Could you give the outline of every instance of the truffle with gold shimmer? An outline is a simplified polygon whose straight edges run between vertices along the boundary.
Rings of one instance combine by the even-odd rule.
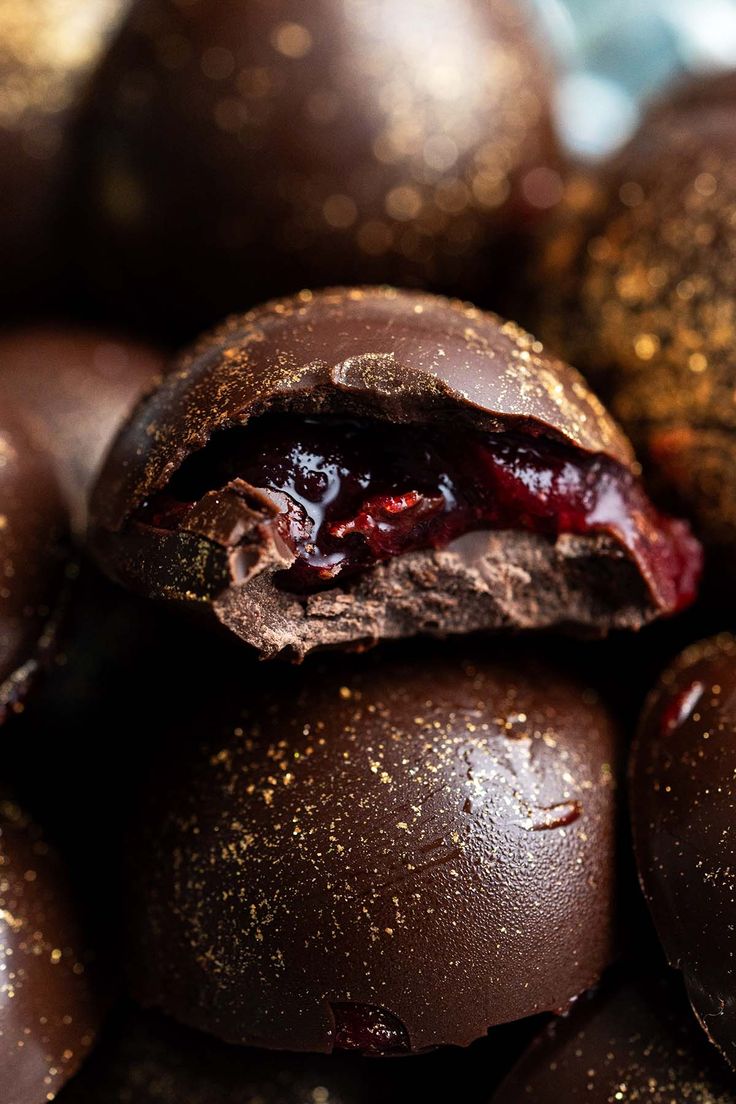
[[[665,672],[645,708],[631,764],[631,804],[637,862],[642,886],[670,963],[682,971],[690,999],[702,1026],[732,1065],[736,1067],[736,937],[736,910],[733,881],[735,855],[733,817],[736,769],[736,639],[726,633],[688,648]]]
[[[185,336],[228,313],[303,287],[348,282],[392,282],[487,295],[490,272],[503,267],[496,246],[499,234],[517,230],[560,196],[549,108],[551,84],[547,52],[534,41],[534,17],[519,0],[349,0],[296,1],[137,0],[91,91],[86,140],[87,162],[79,182],[80,235],[94,291],[104,288],[118,310],[133,309],[150,324],[152,317]]]
[[[48,1104],[85,1059],[98,1029],[101,1011],[90,972],[91,957],[71,897],[71,890],[59,857],[48,845],[38,827],[11,801],[5,798],[0,801],[0,1081],[3,1104]]]
[[[323,645],[354,646],[419,633],[444,634],[486,629],[560,626],[601,634],[614,627],[636,628],[693,600],[700,570],[700,550],[685,524],[659,515],[642,491],[628,442],[575,370],[546,356],[540,344],[510,322],[439,297],[384,289],[341,289],[278,301],[229,322],[194,346],[139,405],[113,445],[92,498],[92,544],[109,574],[138,592],[176,600],[206,611],[266,656],[283,651],[299,657]]]
[[[65,565],[68,554],[67,513],[54,468],[47,454],[33,441],[20,417],[6,397],[0,397],[0,722],[19,704],[38,667],[39,659],[51,642],[61,595],[64,589]]]
[[[734,1098],[734,1081],[728,1070],[701,1036],[676,985],[644,971],[607,982],[595,997],[583,999],[566,1019],[554,1023],[535,1041],[491,1100],[493,1104],[612,1104],[635,1100],[652,1104],[731,1104]]]
[[[726,74],[681,86],[670,98],[654,106],[631,143],[597,178],[577,179],[569,184],[565,214],[557,217],[545,243],[536,276],[542,301],[534,323],[553,348],[570,357],[589,375],[633,439],[653,486],[693,520],[698,532],[711,547],[720,572],[715,581],[722,595],[725,582],[732,581],[736,535],[736,416],[733,352],[736,341],[736,74]]]
[[[139,1000],[233,1043],[306,1051],[352,1050],[370,1054],[417,1052],[445,1044],[468,1045],[492,1026],[544,1011],[562,1011],[599,977],[611,954],[617,736],[611,718],[591,691],[528,653],[505,647],[503,660],[479,649],[460,656],[430,648],[408,660],[378,655],[311,661],[299,667],[269,666],[256,678],[208,686],[206,710],[192,718],[190,731],[177,730],[150,779],[150,793],[137,810],[139,831],[130,846],[127,885],[132,987]]]

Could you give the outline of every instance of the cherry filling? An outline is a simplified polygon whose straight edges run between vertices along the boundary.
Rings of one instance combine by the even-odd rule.
[[[186,460],[164,491],[143,504],[138,516],[141,522],[163,529],[185,528],[188,511],[209,491],[223,489],[236,479],[276,495],[281,511],[276,521],[282,538],[297,556],[293,564],[276,578],[279,587],[300,594],[332,586],[391,558],[419,549],[440,548],[470,531],[512,529],[547,535],[606,533],[632,552],[664,608],[674,611],[693,601],[701,568],[701,550],[686,524],[657,512],[634,475],[608,457],[586,454],[551,439],[513,432],[483,433],[462,426],[433,428],[364,420],[359,422],[328,417],[310,418],[276,414],[259,417],[247,426],[220,431],[206,447]]]

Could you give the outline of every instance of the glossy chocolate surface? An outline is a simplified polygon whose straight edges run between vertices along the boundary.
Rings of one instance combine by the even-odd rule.
[[[49,644],[64,580],[64,566],[68,550],[66,538],[67,516],[54,469],[47,455],[37,448],[7,399],[0,398],[0,580],[0,723],[11,708],[18,703],[36,670],[39,656]]]
[[[405,1053],[449,1043],[468,1044],[492,1026],[546,1010],[560,1010],[597,979],[610,954],[617,740],[612,722],[590,690],[507,645],[503,661],[478,652],[462,660],[431,649],[411,661],[384,663],[378,655],[293,669],[272,667],[245,684],[211,688],[209,709],[175,739],[151,779],[150,799],[139,809],[140,839],[130,850],[128,885],[132,980],[139,999],[229,1041],[296,1050],[329,1051],[340,1046],[372,1053]]]
[[[691,1001],[704,1029],[736,1066],[736,938],[733,933],[736,920],[732,871],[736,860],[733,813],[736,790],[736,641],[726,634],[692,646],[666,671],[645,708],[631,766],[631,801],[636,851],[641,882],[661,939],[671,964],[682,970]]]
[[[270,296],[338,282],[389,282],[463,291],[487,289],[490,271],[503,264],[494,245],[499,235],[521,226],[558,198],[560,187],[549,115],[550,67],[533,40],[533,18],[526,4],[508,0],[377,0],[368,4],[315,0],[307,8],[294,0],[137,1],[91,91],[85,145],[87,161],[80,176],[81,247],[87,252],[92,290],[105,289],[119,310],[138,309],[150,325],[152,308],[187,337],[231,311],[241,311]],[[166,157],[161,157],[161,135],[166,134]]]
[[[481,628],[578,625],[601,633],[614,625],[632,627],[683,604],[643,551],[648,542],[665,551],[673,537],[690,565],[691,584],[699,572],[699,551],[687,535],[636,506],[623,529],[608,524],[566,527],[558,494],[543,495],[565,538],[560,541],[524,521],[525,489],[517,487],[518,525],[510,525],[512,510],[484,525],[472,518],[442,540],[414,540],[383,570],[365,572],[344,597],[317,594],[302,602],[280,589],[277,582],[296,555],[272,520],[284,511],[283,494],[268,495],[268,473],[259,472],[255,456],[243,462],[234,428],[267,411],[297,418],[347,418],[363,426],[354,463],[391,464],[392,439],[405,454],[412,438],[426,450],[434,437],[476,440],[481,433],[527,436],[527,446],[557,456],[556,446],[566,446],[600,496],[606,459],[635,488],[629,443],[571,367],[546,357],[540,344],[512,324],[445,299],[383,289],[342,289],[269,304],[204,338],[137,409],[111,451],[93,498],[93,540],[104,567],[117,579],[144,593],[208,603],[220,621],[268,655],[286,648],[299,655],[323,644],[347,644],[421,632],[466,632]],[[157,495],[173,495],[192,469],[199,497],[194,508],[172,522]],[[216,433],[229,432],[235,455],[228,457],[224,437],[210,444],[215,470],[203,481],[196,467],[210,464],[205,447]],[[493,466],[485,455],[478,455],[471,478]],[[419,456],[406,460],[410,469],[439,463]],[[256,437],[254,452],[261,458],[273,445]]]
[[[50,849],[36,825],[11,801],[0,800],[0,1084],[4,1104],[47,1104],[85,1059],[98,1028],[100,1012],[89,973],[90,957],[70,897],[70,888],[58,856]]]
[[[115,434],[141,394],[155,384],[163,369],[162,358],[153,350],[126,340],[94,332],[45,326],[0,333],[0,389],[15,402],[32,437],[49,455],[66,498],[74,528],[82,536],[85,532],[88,494],[104,455]]]
[[[705,1040],[701,1037],[677,986],[645,973],[606,984],[597,996],[583,999],[567,1018],[554,1023],[539,1037],[492,1098],[492,1104],[617,1104],[629,1101],[656,1104],[732,1104],[736,1083]]]
[[[594,178],[571,180],[564,214],[549,234],[537,274],[542,304],[533,322],[553,348],[572,358],[594,381],[633,440],[653,487],[693,520],[701,536],[713,550],[722,602],[724,583],[733,582],[736,541],[736,418],[732,396],[736,382],[732,352],[735,338],[736,250],[736,75],[729,74],[687,83],[652,108],[631,144]]]

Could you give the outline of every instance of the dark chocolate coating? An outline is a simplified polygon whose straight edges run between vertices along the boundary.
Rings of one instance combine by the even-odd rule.
[[[8,710],[18,703],[36,670],[39,657],[50,642],[60,596],[63,588],[67,522],[66,512],[54,469],[47,455],[35,446],[8,400],[0,396],[0,723]]]
[[[442,298],[386,289],[340,289],[277,302],[226,323],[183,357],[157,390],[141,403],[113,445],[92,499],[92,543],[105,570],[134,590],[209,606],[224,624],[268,655],[288,648],[299,656],[321,644],[343,644],[422,632],[465,632],[482,628],[578,624],[598,632],[614,625],[636,628],[662,610],[662,598],[633,551],[602,535],[553,540],[530,533],[469,533],[445,549],[408,554],[366,574],[346,592],[331,590],[301,600],[275,587],[271,577],[285,566],[285,547],[270,535],[266,508],[226,492],[207,501],[183,531],[170,533],[139,524],[134,513],[147,497],[164,486],[185,458],[204,446],[216,430],[243,423],[266,410],[363,415],[407,423],[449,424],[456,433],[464,428],[525,430],[564,442],[586,453],[604,453],[627,468],[634,464],[630,445],[574,369],[545,355],[540,343],[510,322]]]
[[[557,351],[570,358],[589,375],[633,440],[652,485],[695,521],[700,536],[711,546],[722,577],[736,583],[736,407],[733,401],[736,373],[732,353],[736,336],[736,267],[733,260],[736,242],[736,76],[732,73],[677,87],[670,98],[655,105],[626,149],[592,179],[570,181],[564,215],[559,215],[545,242],[535,276],[542,298],[536,316],[525,317]]]
[[[105,453],[118,429],[142,393],[153,386],[163,369],[162,359],[152,349],[121,339],[90,331],[55,328],[46,326],[0,334],[0,387],[17,405],[34,440],[49,453],[65,495],[75,530],[82,535],[86,530],[87,497]]]
[[[532,1045],[492,1099],[493,1104],[618,1104],[629,1101],[650,1104],[731,1104],[736,1097],[736,1083],[699,1033],[677,988],[660,978],[639,974],[605,986],[602,992],[582,1001],[567,1018],[551,1025]]]
[[[591,692],[522,652],[500,661],[478,651],[464,660],[431,650],[410,661],[388,663],[379,656],[292,668],[269,667],[249,685],[210,690],[208,711],[191,726],[199,739],[189,742],[180,731],[151,782],[150,800],[140,808],[140,841],[131,850],[129,881],[132,987],[141,1000],[228,1041],[295,1050],[328,1051],[347,1044],[340,1037],[346,1014],[363,1023],[365,1009],[381,1012],[389,1040],[378,1050],[417,1051],[444,1044],[468,1044],[492,1026],[546,1010],[560,1010],[597,979],[611,952],[616,740],[613,722]]]
[[[490,1093],[508,1067],[511,1054],[522,1049],[530,1034],[525,1025],[496,1029],[492,1036],[467,1049],[450,1048],[406,1060],[379,1061],[354,1055],[306,1055],[229,1046],[211,1037],[185,1028],[160,1015],[131,1010],[121,1011],[106,1029],[91,1059],[58,1097],[58,1104],[377,1104],[403,1104],[407,1099],[421,1100],[423,1104],[444,1104],[453,1097],[461,1083],[463,1104],[487,1104]]]
[[[70,891],[62,865],[37,828],[18,807],[8,800],[0,801],[0,987],[0,1082],[3,1104],[46,1104],[83,1062],[99,1026],[100,1012],[89,969],[90,958],[70,897]]]
[[[60,292],[57,267],[62,235],[61,223],[73,157],[73,133],[87,81],[129,0],[86,0],[78,6],[59,0],[6,0],[0,12],[0,253],[3,259],[0,281],[3,314],[10,313],[10,305],[26,314],[30,300],[34,309],[45,302],[58,301]]]
[[[631,763],[631,805],[639,875],[650,909],[670,963],[682,970],[692,1004],[706,1032],[736,1066],[736,911],[732,873],[736,859],[733,809],[736,790],[736,639],[723,634],[690,648],[666,671],[645,708]]]
[[[87,251],[91,285],[106,289],[118,307],[154,309],[186,337],[228,313],[304,287],[356,282],[417,284],[465,294],[488,286],[490,270],[501,263],[494,242],[556,199],[560,189],[549,111],[550,67],[533,40],[531,12],[517,0],[405,0],[399,7],[387,0],[345,4],[340,0],[279,0],[264,5],[260,0],[138,0],[91,90],[86,138],[87,162],[79,181],[80,241]]]

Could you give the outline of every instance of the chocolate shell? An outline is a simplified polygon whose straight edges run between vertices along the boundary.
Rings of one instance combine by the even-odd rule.
[[[533,39],[533,12],[516,0],[412,0],[346,4],[339,0],[315,0],[307,7],[293,1],[138,0],[91,88],[84,146],[87,157],[77,186],[81,224],[77,246],[86,252],[92,293],[104,290],[118,311],[127,308],[186,337],[228,313],[307,286],[386,281],[468,293],[488,290],[490,271],[505,271],[496,240],[523,226],[560,195],[550,114],[550,64]],[[166,135],[166,155],[161,157],[161,136]]]
[[[5,719],[7,712],[19,703],[37,669],[40,658],[51,642],[61,595],[64,588],[64,572],[67,553],[67,515],[55,472],[47,455],[35,446],[7,400],[0,399],[0,722]]]
[[[698,532],[712,549],[722,578],[734,583],[736,539],[736,409],[733,400],[736,279],[733,257],[736,246],[736,73],[681,86],[668,99],[654,106],[630,145],[595,178],[569,184],[566,216],[559,216],[546,241],[536,276],[543,301],[531,321],[555,350],[571,358],[590,377],[632,438],[654,489],[694,521]]]
[[[207,710],[191,723],[194,740],[178,729],[150,782],[150,797],[139,809],[140,839],[131,845],[128,890],[132,985],[138,999],[229,1042],[306,1051],[356,1050],[375,1054],[415,1052],[446,1044],[466,1045],[496,1025],[543,1011],[561,1011],[597,979],[611,952],[617,738],[613,723],[592,692],[522,652],[508,656],[498,661],[479,651],[463,660],[432,650],[403,661],[374,656],[296,667],[271,666],[245,687],[242,680],[209,689]]]
[[[30,298],[35,308],[58,301],[61,289],[57,270],[63,235],[62,221],[74,152],[74,130],[79,121],[79,109],[91,74],[129,0],[85,0],[80,6],[56,0],[9,0],[0,11],[0,253],[3,259],[0,281],[3,314],[12,306],[26,314]]]
[[[656,977],[642,974],[607,985],[599,995],[584,1000],[567,1018],[551,1025],[533,1044],[491,1100],[493,1104],[615,1104],[631,1100],[659,1104],[731,1104],[736,1093],[736,1084],[700,1035],[677,988]]]
[[[671,964],[682,971],[692,1004],[705,1031],[736,1067],[736,935],[736,913],[732,872],[736,858],[733,836],[733,810],[736,770],[736,640],[724,634],[689,648],[666,672],[647,703],[631,763],[631,805],[639,875],[657,930]]]
[[[358,644],[419,633],[463,633],[477,629],[561,626],[602,633],[613,627],[637,627],[661,613],[670,613],[692,599],[699,570],[699,549],[684,526],[657,515],[639,489],[629,443],[573,368],[546,357],[540,344],[513,324],[449,300],[387,289],[343,289],[276,302],[225,324],[183,357],[159,387],[140,404],[114,444],[92,498],[92,544],[106,572],[132,589],[203,608],[266,656],[285,650],[299,657],[317,646]],[[376,462],[389,449],[391,434],[446,433],[456,447],[485,433],[564,456],[564,463],[602,465],[605,475],[584,476],[581,483],[596,488],[609,478],[637,500],[614,518],[571,531],[540,532],[524,519],[493,529],[471,520],[455,540],[424,544],[375,564],[347,583],[307,594],[291,593],[280,581],[297,557],[280,530],[286,496],[240,477],[197,476],[197,488],[174,523],[160,520],[156,502],[174,494],[176,479],[216,451],[229,447],[225,433],[276,414],[302,419],[347,419],[372,426]],[[409,490],[411,471],[399,489]]]
[[[47,844],[39,830],[15,804],[4,799],[0,803],[0,987],[0,1083],[4,1104],[43,1104],[56,1098],[56,1093],[81,1064],[89,1049],[99,1026],[100,1009],[89,969],[90,955],[69,897],[70,890],[60,860]]]
[[[79,535],[86,533],[87,497],[105,453],[120,426],[142,393],[153,386],[163,369],[162,359],[150,348],[107,335],[82,330],[37,327],[0,334],[0,389],[15,402],[33,439],[48,452],[67,501],[74,528]]]

